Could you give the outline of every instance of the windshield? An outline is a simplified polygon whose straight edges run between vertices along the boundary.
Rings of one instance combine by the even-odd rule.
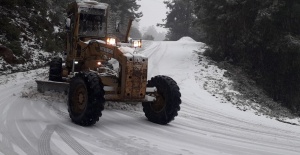
[[[86,14],[80,14],[80,22],[79,31],[79,35],[83,36],[96,37],[105,37],[105,26],[106,26],[105,22],[104,15],[100,15]]]

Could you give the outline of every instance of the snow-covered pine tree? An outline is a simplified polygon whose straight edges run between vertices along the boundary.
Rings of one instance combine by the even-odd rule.
[[[163,2],[167,5],[165,6],[171,11],[167,12],[167,17],[162,21],[165,21],[165,24],[158,24],[158,25],[169,29],[169,31],[167,34],[166,38],[169,40],[177,40],[185,36],[189,36],[197,40],[199,40],[200,34],[197,28],[197,27],[194,26],[194,22],[196,18],[194,11],[194,0],[173,0],[171,1],[165,1]]]

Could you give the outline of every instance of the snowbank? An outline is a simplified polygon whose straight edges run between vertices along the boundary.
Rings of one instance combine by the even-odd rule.
[[[195,40],[190,37],[182,37],[182,38],[177,41],[179,42],[197,42]]]

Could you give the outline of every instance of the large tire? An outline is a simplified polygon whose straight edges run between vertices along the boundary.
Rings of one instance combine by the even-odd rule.
[[[101,81],[101,80],[96,73],[86,72],[81,72],[77,74],[71,80],[69,89],[68,102],[68,107],[69,115],[72,121],[76,124],[83,126],[90,126],[95,124],[100,119],[98,118],[102,116],[102,112],[104,109],[104,104],[105,102],[103,85]]]
[[[54,81],[62,81],[62,58],[56,57],[55,58],[54,57],[50,63],[49,76],[49,80]]]
[[[167,124],[173,120],[178,114],[179,109],[180,111],[181,98],[180,100],[181,94],[179,88],[177,84],[172,78],[165,76],[155,76],[148,81],[147,87],[156,87],[157,91],[155,94],[156,100],[152,102],[143,102],[142,104],[145,115],[148,119],[151,122],[163,125]]]

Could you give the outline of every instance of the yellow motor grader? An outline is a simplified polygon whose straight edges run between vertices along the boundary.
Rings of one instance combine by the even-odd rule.
[[[147,57],[129,50],[131,44],[128,40],[132,21],[130,18],[119,16],[111,10],[108,4],[92,1],[78,1],[70,4],[67,10],[66,27],[66,44],[65,59],[58,57],[53,58],[50,63],[49,76],[49,81],[36,81],[40,92],[51,90],[58,91],[64,91],[68,93],[68,110],[71,120],[78,125],[87,126],[95,124],[102,115],[104,108],[105,101],[128,102],[142,102],[143,110],[149,121],[160,124],[166,124],[173,120],[177,116],[180,109],[181,99],[181,95],[178,85],[172,78],[161,75],[156,76],[147,81],[147,65],[148,61]],[[141,46],[141,40],[134,40],[133,46]],[[113,64],[111,60],[118,62]]]

